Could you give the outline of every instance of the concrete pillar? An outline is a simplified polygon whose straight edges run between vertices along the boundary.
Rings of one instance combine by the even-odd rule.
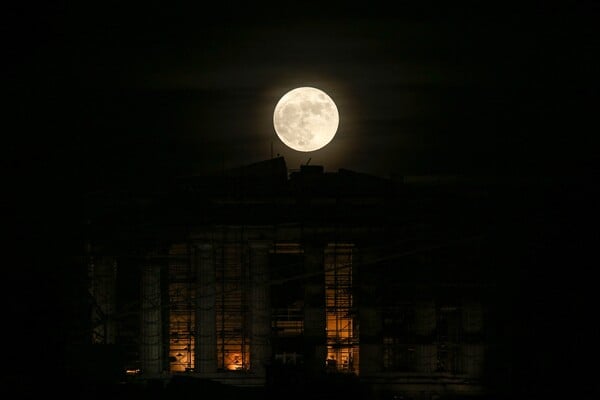
[[[379,373],[383,370],[383,323],[381,309],[378,297],[378,286],[380,283],[377,276],[369,273],[369,262],[378,255],[367,251],[359,247],[354,252],[355,267],[353,268],[355,277],[354,281],[357,282],[357,289],[358,297],[354,300],[358,306],[360,344],[359,351],[359,372],[361,376],[367,376]]]
[[[251,334],[250,341],[250,359],[251,371],[259,376],[265,376],[267,366],[271,360],[270,336],[271,330],[271,316],[269,290],[269,251],[272,247],[272,243],[268,241],[254,241],[249,244],[249,259],[251,286],[250,291]]]
[[[416,368],[416,372],[427,373],[431,373],[435,371],[437,367],[437,346],[434,342],[434,335],[437,322],[436,315],[435,303],[433,299],[419,299],[415,306],[415,321],[414,332],[417,337],[418,344],[415,346]]]
[[[382,318],[380,311],[372,305],[362,305],[359,309],[360,327],[359,368],[361,376],[367,376],[381,372],[383,368]]]
[[[479,378],[483,375],[484,355],[484,346],[481,342],[483,338],[483,307],[481,303],[474,301],[465,301],[462,308],[462,328],[467,342],[461,346],[461,365],[465,374],[472,378]]]
[[[305,282],[304,305],[304,329],[305,349],[304,353],[305,361],[309,373],[317,374],[324,371],[327,353],[326,336],[325,284],[324,273],[324,250],[323,246],[313,244],[309,244],[304,247],[305,261],[305,270],[307,277]]]
[[[209,243],[195,243],[193,249],[193,261],[196,272],[196,328],[195,367],[196,371],[202,373],[212,373],[217,371],[217,349],[216,326],[216,280],[213,245]]]
[[[423,373],[431,373],[435,371],[437,367],[437,344],[416,344],[415,347],[415,366],[416,372]]]
[[[483,325],[483,311],[481,303],[471,302],[466,302],[462,307],[462,317],[463,331],[465,334],[469,334],[473,335],[481,333]]]
[[[141,301],[141,348],[140,348],[142,367],[142,371],[145,375],[150,376],[158,375],[162,372],[163,358],[162,326],[161,310],[162,306],[161,299],[161,266],[150,258],[142,268]]]
[[[431,337],[433,334],[436,327],[436,315],[435,304],[432,299],[421,299],[423,300],[418,300],[415,306],[415,322],[414,333],[419,336],[426,337]]]
[[[111,257],[99,257],[91,260],[89,265],[90,285],[90,293],[93,299],[92,317],[92,343],[97,344],[114,344],[116,339],[116,325],[114,320],[114,316],[116,309],[116,286],[117,264],[115,259]]]
[[[464,369],[464,373],[468,376],[472,378],[479,378],[483,375],[484,355],[484,344],[465,344],[461,346],[462,365]]]

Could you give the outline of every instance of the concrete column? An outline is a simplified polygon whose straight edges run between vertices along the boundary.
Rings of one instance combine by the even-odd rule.
[[[89,273],[91,282],[90,293],[94,302],[92,312],[92,343],[97,344],[114,344],[116,339],[116,328],[114,319],[114,315],[116,310],[116,284],[117,264],[113,257],[99,257],[90,261],[89,268]]]
[[[141,327],[141,348],[140,348],[142,367],[142,371],[145,375],[150,376],[159,375],[162,371],[163,358],[162,325],[161,310],[162,306],[161,301],[161,265],[149,259],[142,268],[141,301],[141,312],[142,316]]]
[[[461,346],[462,365],[464,369],[464,373],[473,378],[479,378],[483,375],[484,353],[484,344],[465,344]]]
[[[304,330],[305,348],[304,352],[305,362],[309,373],[318,373],[325,370],[325,366],[327,353],[326,336],[325,284],[324,273],[324,250],[323,246],[310,244],[305,246],[304,250],[305,258],[305,270],[307,277],[305,283],[304,306]]]
[[[419,336],[426,337],[431,337],[433,334],[436,327],[436,315],[435,304],[432,299],[421,299],[423,300],[418,300],[415,306],[415,322],[414,333]]]
[[[437,345],[433,344],[416,344],[415,347],[415,354],[416,372],[425,373],[431,373],[435,371],[437,367]]]
[[[367,376],[379,373],[383,368],[383,324],[380,304],[378,298],[378,287],[380,283],[378,277],[370,273],[368,265],[372,259],[378,256],[359,247],[354,252],[355,267],[354,268],[355,281],[357,284],[357,297],[355,301],[358,307],[359,329],[359,340],[360,344],[359,351],[359,372],[361,376]]]
[[[483,325],[483,309],[481,303],[471,302],[466,302],[462,308],[462,318],[463,330],[465,334],[475,335],[481,333]]]
[[[217,371],[217,364],[216,315],[216,280],[213,245],[209,243],[195,243],[193,249],[193,261],[196,272],[196,328],[195,367],[196,371],[203,373],[212,373]]]
[[[361,376],[368,376],[382,371],[383,365],[382,320],[381,314],[378,309],[370,305],[364,305],[359,308],[360,328],[359,369]]]
[[[417,337],[418,344],[415,346],[416,368],[416,372],[427,373],[431,373],[435,371],[437,366],[437,347],[434,343],[434,334],[437,322],[436,315],[435,303],[433,299],[419,299],[415,306],[415,321],[414,332]]]
[[[272,247],[272,243],[268,241],[254,241],[249,244],[250,248],[249,260],[251,285],[250,290],[251,329],[250,346],[250,359],[251,371],[259,376],[265,376],[266,367],[271,361],[270,335],[271,331],[271,316],[269,290],[269,251]]]
[[[462,323],[463,331],[466,343],[461,346],[462,369],[470,378],[479,378],[483,375],[484,361],[484,345],[481,343],[483,338],[483,326],[484,322],[483,315],[483,307],[480,302],[472,301],[465,301],[462,308]]]

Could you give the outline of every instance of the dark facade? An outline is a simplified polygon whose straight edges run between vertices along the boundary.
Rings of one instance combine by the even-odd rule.
[[[484,396],[493,389],[491,362],[496,355],[494,329],[497,282],[492,272],[497,266],[489,250],[487,190],[477,183],[447,179],[382,178],[347,170],[326,173],[321,166],[303,165],[299,170],[289,171],[283,158],[276,158],[210,176],[185,178],[151,193],[141,191],[120,196],[94,196],[89,198],[89,236],[87,260],[92,308],[90,339],[96,346],[118,346],[123,356],[118,363],[128,381],[173,383],[184,378],[234,387],[259,388],[278,395],[308,393],[314,382],[344,382],[339,388],[357,388],[365,398],[441,398],[447,396]],[[496,380],[502,382],[502,371],[494,371]]]

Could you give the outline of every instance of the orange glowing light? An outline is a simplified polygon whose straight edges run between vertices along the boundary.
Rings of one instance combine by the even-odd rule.
[[[227,355],[226,369],[231,370],[241,370],[242,368],[242,358],[240,353],[231,353]]]
[[[136,375],[140,374],[141,370],[139,369],[126,369],[125,371],[126,375],[133,376],[131,375]]]

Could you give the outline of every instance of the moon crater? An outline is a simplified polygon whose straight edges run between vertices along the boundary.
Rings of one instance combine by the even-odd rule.
[[[306,152],[318,150],[328,144],[336,134],[339,123],[339,114],[336,106],[332,99],[324,91],[311,87],[300,87],[287,92],[276,105],[273,117],[274,128],[279,138],[289,147],[295,150]]]

